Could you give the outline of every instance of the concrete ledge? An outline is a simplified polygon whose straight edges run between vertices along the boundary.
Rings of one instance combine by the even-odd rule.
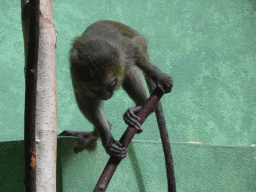
[[[203,191],[212,192],[256,192],[256,156],[255,147],[231,146],[214,146],[205,144],[171,143],[174,160],[177,188],[177,192]],[[167,191],[166,176],[164,159],[161,142],[155,141],[133,141],[129,148],[129,152],[128,157],[121,162],[110,183],[107,191],[132,192],[146,192]],[[77,139],[68,137],[59,137],[58,142],[57,191],[72,192],[92,191],[108,159],[108,155],[105,152],[99,140],[95,146],[91,146],[89,149],[76,154],[73,151],[73,147],[76,145]],[[24,166],[23,141],[13,141],[9,142],[0,142],[0,191],[23,191]]]

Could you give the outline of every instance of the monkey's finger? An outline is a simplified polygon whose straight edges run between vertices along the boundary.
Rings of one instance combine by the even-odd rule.
[[[122,148],[123,148],[122,144],[118,141],[116,139],[115,143],[116,145]]]
[[[134,128],[139,129],[140,129],[140,126],[142,125],[137,125],[134,123],[131,122],[127,123],[128,125]]]
[[[134,118],[134,117],[130,115],[132,114],[127,113],[125,113],[123,117],[124,120],[127,125],[131,126],[135,126],[140,127],[141,125],[139,122],[139,120]]]
[[[74,148],[74,152],[77,153],[82,151],[83,149],[82,150],[79,146],[75,146]]]
[[[132,108],[135,113],[138,113],[142,108],[142,106],[140,105]]]
[[[116,153],[120,153],[123,154],[127,153],[127,148],[123,147],[121,143],[119,141],[115,141],[115,142],[111,147],[111,149],[115,151]]]
[[[60,136],[77,136],[76,132],[73,132],[71,131],[66,130],[64,131],[63,132],[58,135]]]
[[[131,120],[130,121],[131,118],[129,114],[125,114],[123,118],[126,124],[130,126],[134,126],[134,122],[133,124]]]
[[[113,154],[110,156],[114,156],[120,159],[122,159],[126,158],[127,154]]]
[[[139,122],[140,120],[140,119],[136,114],[141,108],[139,105],[138,107],[130,108],[129,108],[125,114],[127,114],[129,118],[136,118]]]
[[[125,155],[126,155],[128,151],[126,150],[121,151],[113,148],[111,148],[110,151],[110,155],[112,156]]]
[[[167,84],[165,88],[165,92],[167,93],[171,92],[171,90],[173,86],[172,82],[171,82]]]
[[[122,148],[118,148],[116,144],[116,146],[112,145],[110,148],[110,156],[115,156],[119,158],[125,158],[128,151],[126,150],[128,149]]]
[[[57,136],[67,136],[67,131],[64,131]]]
[[[138,128],[142,125],[139,123],[140,119],[138,116],[133,113],[128,113],[130,112],[124,114],[124,119],[126,123],[127,124],[132,126],[136,126],[134,127]]]
[[[139,128],[137,131],[137,134],[139,134],[143,132],[143,129]]]
[[[131,109],[129,114],[130,114],[131,117],[137,119],[138,121],[142,120],[136,115],[136,111],[137,113],[139,111],[137,107]]]
[[[132,119],[125,117],[124,120],[126,124],[137,129],[139,129],[141,125],[140,123],[133,119]]]

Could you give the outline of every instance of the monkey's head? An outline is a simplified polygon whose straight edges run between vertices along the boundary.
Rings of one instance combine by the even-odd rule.
[[[121,85],[123,79],[124,67],[125,65],[120,62],[124,60],[122,59],[119,50],[114,46],[107,42],[102,39],[92,39],[88,40],[84,37],[78,37],[74,41],[70,56],[71,72],[72,79],[76,82],[85,94],[90,97],[95,97],[101,100],[107,100],[112,96],[114,91]]]

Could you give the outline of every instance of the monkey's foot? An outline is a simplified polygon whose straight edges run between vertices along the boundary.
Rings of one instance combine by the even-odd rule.
[[[61,136],[73,136],[78,137],[78,143],[74,148],[75,153],[81,152],[84,148],[85,149],[88,144],[92,142],[97,140],[99,138],[96,132],[82,132],[68,131],[66,130],[64,131],[58,135]]]

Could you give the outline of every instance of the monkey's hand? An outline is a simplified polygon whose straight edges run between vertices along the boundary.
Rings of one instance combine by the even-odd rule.
[[[165,93],[167,93],[171,92],[171,90],[173,86],[173,81],[171,76],[164,73],[157,71],[153,78],[153,79],[158,87],[159,87],[165,90]]]
[[[107,153],[111,156],[115,156],[119,158],[120,159],[122,159],[126,157],[127,153],[127,149],[121,146],[123,145],[118,141],[113,139],[111,139],[111,141],[104,143],[103,142],[103,146],[104,146]]]
[[[142,106],[136,106],[138,107],[134,107],[130,108],[124,113],[123,118],[126,124],[137,129],[138,130],[137,133],[141,133],[143,130],[139,127],[141,127],[140,120],[141,120],[136,114],[141,110]]]

